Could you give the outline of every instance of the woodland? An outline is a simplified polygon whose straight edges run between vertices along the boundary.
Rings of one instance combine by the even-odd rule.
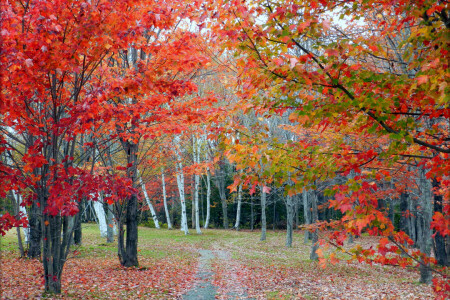
[[[97,299],[199,299],[201,293],[213,299],[450,299],[450,227],[450,98],[449,93],[450,3],[446,0],[273,0],[207,0],[203,1],[79,0],[3,0],[0,5],[0,169],[1,299],[52,298]]]

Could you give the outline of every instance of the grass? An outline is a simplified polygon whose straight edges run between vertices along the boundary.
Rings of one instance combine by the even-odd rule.
[[[74,248],[78,254],[71,254],[64,270],[63,280],[64,298],[102,299],[106,298],[119,299],[132,299],[141,297],[166,299],[178,297],[194,283],[199,249],[220,250],[231,254],[232,260],[212,263],[215,274],[215,284],[219,286],[219,293],[225,300],[227,291],[234,285],[243,285],[249,296],[259,299],[301,299],[334,298],[343,293],[348,293],[347,298],[353,298],[352,293],[369,297],[369,293],[380,293],[380,286],[384,289],[388,299],[393,294],[409,299],[406,295],[416,295],[412,298],[425,299],[433,297],[429,286],[417,285],[418,273],[398,268],[379,266],[369,266],[356,263],[329,265],[324,269],[319,268],[317,263],[309,260],[310,244],[303,244],[303,233],[294,232],[294,242],[291,248],[285,248],[285,231],[267,231],[267,241],[259,242],[260,232],[226,230],[202,229],[203,235],[197,235],[193,229],[187,237],[179,230],[156,229],[139,226],[139,238],[138,249],[140,268],[133,270],[124,270],[118,263],[116,242],[108,245],[105,238],[100,237],[99,230],[96,224],[83,224],[83,244]],[[2,278],[5,294],[14,299],[15,291],[30,290],[29,294],[36,298],[42,294],[41,271],[30,271],[41,268],[41,262],[17,259],[19,255],[16,231],[11,229],[0,241],[3,264],[12,267],[4,270],[6,275]],[[364,237],[354,243],[372,243],[374,238]]]

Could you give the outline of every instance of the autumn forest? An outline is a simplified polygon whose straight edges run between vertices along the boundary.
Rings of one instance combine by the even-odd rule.
[[[450,2],[445,0],[295,0],[291,1],[247,0],[163,1],[141,0],[16,0],[0,1],[0,299],[150,299],[450,299],[450,227]]]

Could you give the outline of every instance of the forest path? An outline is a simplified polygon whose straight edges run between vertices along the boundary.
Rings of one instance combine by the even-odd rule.
[[[197,279],[195,284],[187,293],[182,296],[182,300],[194,300],[231,299],[248,299],[245,289],[241,286],[237,270],[241,268],[231,258],[231,252],[224,250],[211,250],[201,249],[199,252],[200,256],[197,275],[196,274]]]

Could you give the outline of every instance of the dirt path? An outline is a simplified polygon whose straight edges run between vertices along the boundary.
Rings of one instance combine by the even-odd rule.
[[[232,299],[248,299],[245,289],[241,285],[236,271],[238,267],[232,262],[231,255],[228,251],[218,250],[207,250],[203,249],[199,251],[200,255],[196,284],[181,298],[184,300],[193,300]],[[220,268],[226,270],[226,274],[217,275],[215,265],[226,266],[226,268]],[[217,278],[223,279],[221,282],[217,282]],[[222,282],[224,278],[227,282]]]

